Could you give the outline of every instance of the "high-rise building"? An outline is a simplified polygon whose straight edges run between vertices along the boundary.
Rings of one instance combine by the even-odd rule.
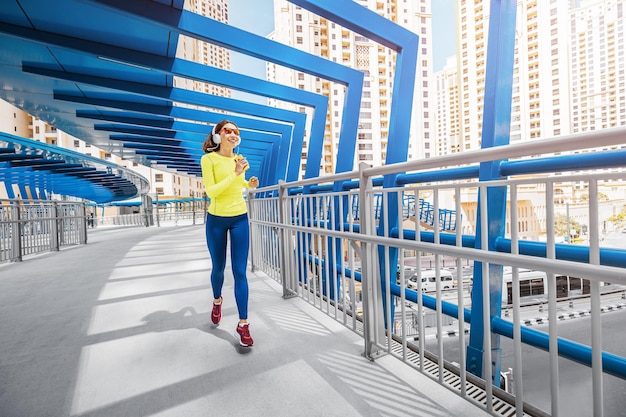
[[[446,64],[442,70],[434,73],[435,85],[435,93],[434,108],[436,128],[433,141],[435,145],[434,156],[440,156],[460,152],[461,148],[460,118],[459,88],[457,63],[456,56],[452,56],[447,59]]]
[[[571,98],[572,132],[574,133],[626,125],[626,85],[624,46],[624,26],[626,19],[626,0],[581,0],[578,7],[571,11],[569,22],[571,33],[570,40],[571,62]]]
[[[511,117],[511,143],[528,140],[553,137],[570,133],[570,103],[568,17],[571,3],[557,0],[520,0],[518,4],[517,15]],[[480,140],[482,133],[483,107],[486,77],[490,0],[470,1],[462,0],[457,3],[459,38],[458,72],[460,92],[460,107],[461,151],[480,148]]]
[[[214,44],[202,41],[182,35],[179,39],[177,51],[177,57],[183,59],[206,65],[229,70],[231,66],[230,51],[227,49]],[[221,22],[228,23],[229,17],[229,0],[186,0],[183,8],[196,14],[216,20]],[[191,90],[204,92],[209,94],[230,97],[232,93],[230,89],[220,86],[177,77],[174,78],[174,86]]]
[[[274,40],[361,71],[365,74],[354,167],[363,161],[373,166],[384,164],[389,141],[388,132],[392,98],[396,53],[391,50],[351,31],[284,0],[274,0],[275,30],[270,36]],[[430,0],[356,0],[359,4],[418,34],[420,39],[416,85],[414,96],[410,143],[408,153],[410,159],[432,156],[434,113],[429,106],[433,92],[431,85],[432,64],[431,51],[431,25]],[[329,110],[327,114],[323,154],[320,171],[324,173],[333,173],[335,167],[345,93],[345,86],[300,72],[268,64],[268,78],[274,81],[326,95],[329,99]],[[303,107],[271,101],[273,105],[303,112],[310,111]],[[306,157],[303,153],[302,158],[303,172]]]
[[[510,142],[538,140],[563,135],[624,125],[626,121],[626,104],[624,62],[624,0],[519,0],[517,4],[517,14],[511,110]],[[437,153],[442,154],[454,152],[455,145],[460,152],[481,147],[483,108],[487,59],[487,42],[490,0],[460,0],[457,4],[458,56],[450,58],[445,68],[436,74],[437,100]],[[546,189],[529,184],[519,189],[518,204],[519,230],[524,239],[539,239],[546,231],[545,204]],[[570,212],[569,216],[588,225],[587,205],[588,189],[586,183],[555,183],[554,202],[557,211]],[[602,189],[603,198],[600,207],[606,217],[616,214],[616,208],[623,199],[624,184],[612,182]],[[476,203],[465,203],[464,208],[464,224],[473,224],[476,217]],[[473,196],[466,201],[476,201]]]
[[[557,1],[522,0],[518,2],[511,121],[511,143],[626,125],[626,82],[624,48],[624,12],[626,0],[587,0]],[[449,142],[454,126],[454,114],[458,114],[461,133],[460,151],[480,148],[487,53],[487,37],[490,0],[470,1],[461,0],[457,5],[460,51],[456,68],[449,62],[445,69],[437,74],[437,141]],[[448,100],[455,77],[458,79],[460,106]],[[439,144],[438,149],[445,152],[446,146]]]

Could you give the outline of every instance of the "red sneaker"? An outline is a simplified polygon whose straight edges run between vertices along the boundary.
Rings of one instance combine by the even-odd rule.
[[[221,304],[217,304],[213,303],[213,306],[211,316],[212,321],[214,325],[218,325],[220,321],[222,316],[221,312],[222,302],[219,303]]]
[[[236,331],[237,333],[240,337],[240,345],[244,347],[248,347],[253,345],[253,340],[250,335],[249,327],[248,323],[243,325],[238,325]]]

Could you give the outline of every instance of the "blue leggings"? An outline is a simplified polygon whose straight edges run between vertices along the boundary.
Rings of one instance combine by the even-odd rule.
[[[241,215],[230,217],[215,216],[207,212],[206,229],[207,244],[212,260],[211,282],[214,298],[217,299],[221,297],[224,280],[224,273],[226,262],[228,233],[230,232],[231,261],[234,278],[234,292],[240,320],[247,319],[249,290],[246,273],[249,248],[249,226],[247,213]]]

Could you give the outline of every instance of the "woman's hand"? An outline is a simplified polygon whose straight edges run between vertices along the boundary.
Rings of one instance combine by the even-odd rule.
[[[235,168],[236,175],[239,175],[244,172],[249,168],[248,160],[241,155],[237,155],[235,158],[236,165]]]
[[[249,186],[249,188],[254,188],[258,187],[259,183],[259,181],[257,177],[254,176],[250,178],[248,182]]]

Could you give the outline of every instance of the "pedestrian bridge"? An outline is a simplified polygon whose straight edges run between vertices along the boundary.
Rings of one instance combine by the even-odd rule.
[[[608,325],[604,305],[606,287],[626,286],[626,251],[603,244],[605,237],[623,228],[626,130],[619,127],[509,145],[510,109],[497,103],[511,103],[517,0],[491,1],[481,150],[407,162],[419,37],[352,1],[292,0],[296,4],[395,52],[393,92],[388,128],[375,133],[388,139],[384,166],[354,165],[364,74],[350,67],[294,49],[186,10],[183,1],[121,0],[9,0],[0,14],[2,98],[63,131],[133,161],[198,176],[201,142],[225,113],[242,128],[242,148],[262,186],[247,196],[251,223],[252,330],[257,346],[241,352],[231,334],[234,310],[226,308],[222,327],[208,327],[210,265],[201,226],[87,230],[83,201],[70,210],[31,210],[33,203],[14,192],[49,201],[57,183],[72,175],[72,197],[100,202],[104,191],[111,201],[137,196],[146,184],[143,178],[128,179],[113,166],[91,167],[91,161],[70,153],[38,152],[35,144],[4,134],[0,171],[10,202],[2,205],[2,247],[18,248],[22,263],[2,264],[2,337],[0,410],[3,416],[46,415],[204,415],[225,412],[235,415],[396,415],[614,416],[624,411],[621,390],[626,378],[626,353],[605,335],[623,331],[623,324]],[[210,43],[339,85],[346,91],[333,173],[321,172],[328,96],[197,64],[175,54],[180,36]],[[305,113],[181,88],[175,77],[289,102]],[[576,297],[586,300],[588,319],[573,337],[562,336],[561,311]],[[420,278],[427,258],[434,271],[435,293],[408,287],[404,274],[409,265]],[[26,237],[40,245],[63,242],[72,246],[53,254],[22,256]],[[586,225],[584,245],[561,244],[556,240],[582,224]],[[524,316],[527,305],[541,306],[545,328],[528,326]],[[446,292],[438,278],[453,262],[456,288]],[[416,204],[405,206],[404,201],[423,202],[431,216],[424,221]],[[534,225],[545,232],[541,239],[526,236]],[[578,370],[574,389],[566,383],[572,367]],[[542,273],[541,278],[525,279],[526,270]],[[530,351],[541,353],[541,360],[528,361]],[[22,210],[44,218],[20,217]],[[300,158],[307,137],[306,164]],[[83,182],[98,185],[83,192]]]

